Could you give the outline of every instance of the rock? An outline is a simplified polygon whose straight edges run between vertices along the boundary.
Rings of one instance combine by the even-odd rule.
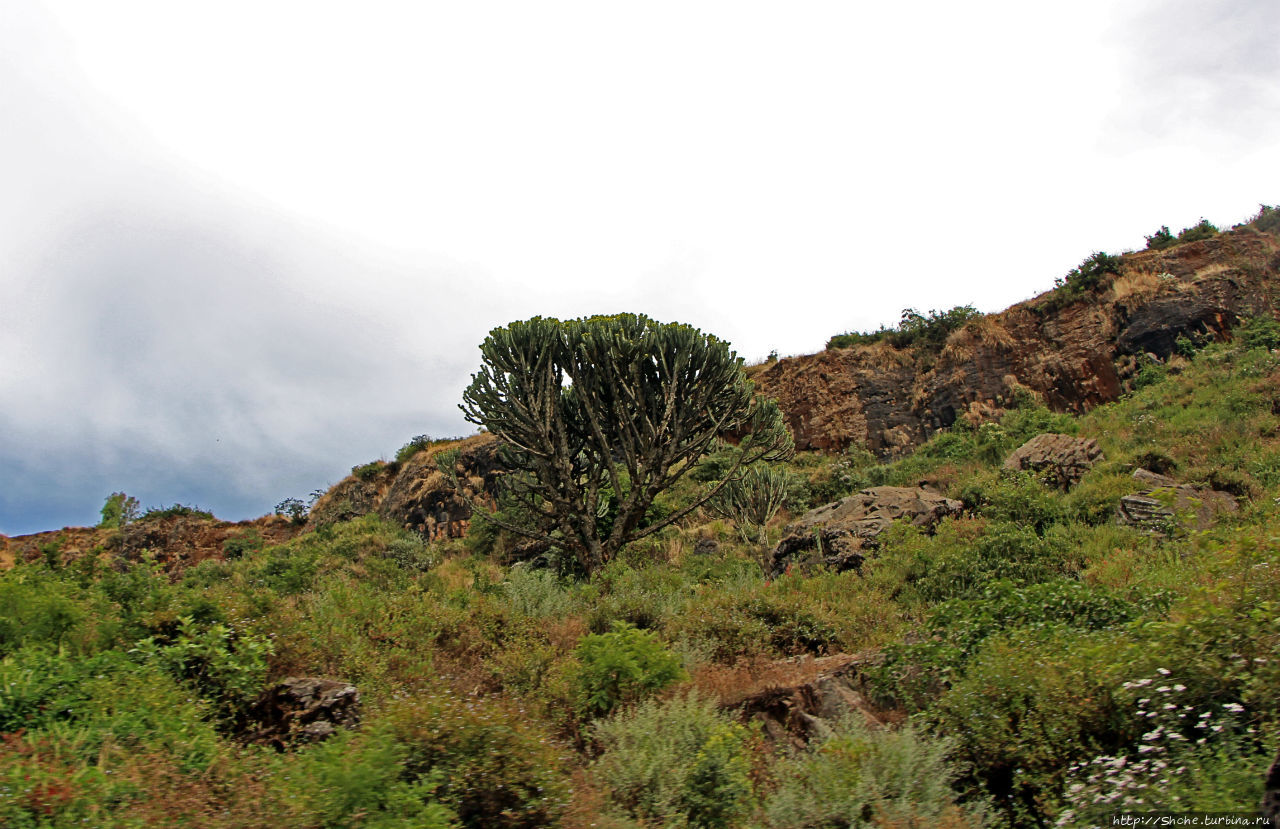
[[[861,714],[869,726],[882,727],[886,724],[868,702],[863,687],[862,668],[879,660],[877,655],[852,656],[846,653],[816,659],[811,667],[817,670],[816,676],[807,681],[769,687],[751,694],[733,704],[743,722],[760,722],[764,736],[772,743],[799,750],[811,741],[828,735],[836,722],[851,714]]]
[[[436,466],[436,456],[441,450],[459,449],[460,481],[471,499],[483,502],[491,501],[496,482],[501,473],[497,458],[497,440],[486,434],[450,443],[437,444],[417,453],[400,464],[387,465],[376,475],[364,480],[352,475],[341,481],[315,502],[308,516],[307,527],[313,529],[368,514],[374,513],[402,527],[419,532],[431,540],[462,537],[470,526],[471,505],[456,492]]]
[[[944,517],[959,514],[963,506],[961,502],[921,488],[883,486],[866,489],[833,503],[812,510],[784,529],[783,537],[773,555],[772,571],[776,576],[792,565],[822,564],[836,571],[861,568],[866,552],[874,548],[877,537],[898,520],[907,520],[917,527],[931,528]]]
[[[249,736],[250,741],[270,744],[282,750],[292,743],[315,742],[332,736],[338,728],[352,728],[359,723],[359,692],[355,686],[338,680],[309,677],[288,677],[264,692],[250,709],[249,718],[253,724]]]
[[[1030,471],[1065,490],[1077,483],[1096,462],[1104,458],[1095,440],[1054,433],[1044,433],[1034,437],[1010,454],[1003,465],[1006,470],[1021,471]]]
[[[1261,804],[1261,810],[1264,818],[1268,820],[1270,826],[1280,829],[1280,753],[1268,771],[1264,785],[1264,794]]]
[[[1116,519],[1118,523],[1139,528],[1148,532],[1163,534],[1178,523],[1180,516],[1191,516],[1193,528],[1202,530],[1207,529],[1219,515],[1238,511],[1238,503],[1232,495],[1225,492],[1179,483],[1173,479],[1145,469],[1138,469],[1133,472],[1133,478],[1148,486],[1140,492],[1122,497],[1117,509]]]
[[[469,526],[471,511],[468,501],[455,492],[452,483],[436,468],[435,451],[428,450],[417,454],[406,462],[394,479],[377,507],[378,514],[398,525],[418,531],[431,540],[462,537]],[[489,501],[501,472],[497,457],[498,442],[491,436],[486,435],[458,443],[460,472],[457,480],[465,488],[467,496],[476,501]]]

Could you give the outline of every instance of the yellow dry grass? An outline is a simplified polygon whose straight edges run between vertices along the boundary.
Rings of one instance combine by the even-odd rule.
[[[996,316],[985,316],[973,320],[949,336],[939,356],[945,361],[962,362],[971,359],[980,346],[1002,350],[1012,349],[1016,344],[1015,338]]]
[[[1123,273],[1115,278],[1111,285],[1114,298],[1118,300],[1130,297],[1143,296],[1155,293],[1163,284],[1157,272],[1146,270],[1132,270],[1126,269]]]
[[[1199,281],[1224,272],[1232,270],[1231,266],[1221,263],[1213,263],[1195,271],[1192,281]]]

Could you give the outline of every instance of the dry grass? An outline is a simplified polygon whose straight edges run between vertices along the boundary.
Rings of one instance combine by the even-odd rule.
[[[1146,270],[1136,270],[1126,269],[1123,273],[1115,278],[1111,286],[1115,301],[1130,297],[1146,296],[1157,292],[1163,284],[1157,272]]]
[[[710,663],[698,667],[691,672],[690,685],[700,693],[717,699],[722,706],[732,707],[755,694],[771,689],[792,687],[813,681],[821,674],[847,663],[852,657],[829,657],[816,659],[807,656],[790,659],[776,660],[758,658],[738,663],[732,666]]]
[[[1231,266],[1221,263],[1214,263],[1195,270],[1193,277],[1193,281],[1199,281],[1229,271],[1234,270]]]
[[[1000,351],[1012,350],[1017,344],[1013,336],[996,315],[977,318],[951,334],[948,338],[940,355],[942,361],[961,362],[971,360],[979,347],[991,348]]]

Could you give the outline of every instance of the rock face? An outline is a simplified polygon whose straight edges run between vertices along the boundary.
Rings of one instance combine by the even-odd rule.
[[[264,692],[250,709],[250,718],[254,724],[249,730],[249,740],[269,744],[282,749],[293,743],[315,742],[330,737],[340,728],[353,728],[360,720],[360,697],[356,686],[336,680],[308,677],[288,677]]]
[[[963,507],[961,502],[921,488],[881,486],[862,490],[841,500],[812,510],[785,528],[783,537],[773,555],[772,571],[776,576],[792,566],[820,564],[837,571],[860,568],[868,551],[874,548],[877,537],[898,520],[907,520],[917,527],[931,528],[944,517],[959,514]]]
[[[1148,487],[1135,494],[1123,496],[1118,506],[1116,518],[1118,523],[1136,527],[1149,532],[1164,533],[1177,523],[1181,516],[1191,516],[1194,529],[1207,529],[1219,515],[1237,512],[1238,503],[1230,493],[1179,483],[1172,479],[1144,469],[1137,469],[1132,475]]]
[[[1076,302],[1056,309],[1049,293],[976,321],[952,334],[940,354],[895,349],[881,343],[780,360],[753,373],[758,390],[779,400],[800,449],[839,451],[851,446],[865,447],[882,458],[899,457],[963,415],[979,421],[999,415],[1024,388],[1039,395],[1050,408],[1078,413],[1118,398],[1148,353],[1164,359],[1174,352],[1178,338],[1223,339],[1241,316],[1265,314],[1277,317],[1277,271],[1280,267],[1280,239],[1247,227],[1203,241],[1124,255],[1122,274]]]
[[[1065,490],[1076,484],[1095,463],[1104,457],[1095,440],[1054,433],[1044,433],[1033,438],[1011,453],[1004,463],[1004,469],[1016,471],[1029,471]]]
[[[863,690],[862,669],[878,657],[838,654],[815,660],[816,675],[813,679],[795,684],[770,687],[750,695],[733,706],[743,722],[760,721],[764,736],[772,743],[800,750],[811,741],[828,735],[836,722],[851,714],[860,713],[871,726],[884,726],[876,711],[869,705]]]

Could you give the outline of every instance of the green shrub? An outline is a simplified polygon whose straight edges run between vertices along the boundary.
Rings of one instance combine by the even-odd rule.
[[[144,521],[157,520],[174,517],[193,517],[198,519],[213,520],[214,514],[197,506],[191,506],[175,503],[167,507],[149,507],[143,514],[140,520]]]
[[[444,829],[455,826],[453,811],[438,800],[438,780],[434,775],[405,775],[403,765],[409,752],[382,728],[364,737],[345,732],[307,751],[292,771],[297,788],[326,827],[366,827],[414,829]]]
[[[773,770],[778,785],[764,804],[765,825],[771,829],[807,829],[814,827],[930,826],[980,824],[982,810],[971,803],[965,810],[957,805],[957,792],[950,787],[959,774],[947,763],[952,741],[936,738],[909,725],[895,730],[869,729],[860,713],[839,722],[828,736],[811,744],[807,752],[780,762]]]
[[[382,470],[387,466],[383,461],[373,461],[365,464],[353,466],[351,470],[351,474],[358,479],[362,481],[370,481],[377,477]]]
[[[585,636],[574,652],[581,665],[576,680],[576,694],[580,713],[586,718],[606,715],[619,705],[633,702],[662,689],[686,676],[678,656],[668,650],[654,634],[618,622],[611,633]]]
[[[1259,204],[1259,212],[1249,220],[1236,227],[1250,227],[1258,231],[1275,234],[1280,234],[1280,208],[1263,204]]]
[[[260,552],[265,545],[265,541],[259,532],[251,529],[238,536],[226,539],[222,546],[224,557],[232,560],[244,557],[247,553],[252,554]]]
[[[223,624],[213,624],[201,629],[190,616],[180,619],[176,635],[170,639],[151,637],[140,641],[131,652],[140,662],[157,666],[177,679],[190,683],[202,697],[214,704],[220,716],[230,722],[241,716],[264,687],[267,670],[267,658],[274,650],[271,640],[266,637],[240,633]]]
[[[930,310],[926,316],[913,308],[904,309],[898,326],[891,328],[885,327],[870,333],[849,332],[833,336],[826,344],[826,349],[846,348],[886,341],[896,349],[917,348],[927,352],[937,352],[941,350],[950,334],[983,315],[971,305],[953,307],[947,311]]]
[[[294,498],[286,498],[277,504],[274,509],[275,514],[288,518],[294,525],[301,525],[305,523],[308,515],[308,507],[300,499]]]
[[[1131,738],[1132,722],[1112,691],[1116,684],[1114,660],[1119,652],[1115,632],[1088,633],[1049,629],[1038,637],[1021,630],[988,639],[962,677],[930,709],[926,718],[955,740],[955,757],[968,769],[961,782],[976,785],[992,802],[998,825],[1012,827],[1041,825],[1043,815],[1053,814],[1069,765],[1110,752]]]
[[[1119,274],[1122,266],[1122,258],[1102,252],[1095,252],[1065,276],[1055,280],[1055,288],[1048,300],[1036,309],[1039,313],[1049,313],[1071,304],[1104,284],[1105,277],[1109,274]]]
[[[58,580],[36,573],[11,571],[0,575],[0,657],[25,646],[44,645],[57,649],[70,643],[76,630],[86,618],[89,609],[84,602],[75,600],[65,594],[69,592]]]
[[[1057,534],[1037,535],[1033,529],[1010,523],[992,523],[984,534],[968,544],[941,551],[932,561],[919,561],[913,584],[921,596],[931,602],[980,594],[987,584],[997,579],[1007,579],[1015,584],[1024,586],[1077,572],[1081,563]]]
[[[1270,317],[1264,316],[1256,316],[1248,319],[1239,328],[1238,335],[1243,345],[1247,348],[1261,348],[1271,350],[1280,348],[1280,322]]]
[[[1176,244],[1175,238],[1167,226],[1162,226],[1154,234],[1145,237],[1146,241],[1146,248],[1149,250],[1162,250]]]
[[[1082,630],[1103,630],[1120,626],[1145,615],[1166,612],[1172,598],[1163,593],[1123,595],[1070,580],[1058,580],[1021,587],[1003,579],[990,583],[978,597],[945,601],[929,610],[920,642],[892,645],[885,649],[885,663],[868,673],[878,694],[889,704],[904,705],[913,710],[922,709],[938,694],[962,677],[967,663],[989,637],[1021,630],[1033,635],[1060,627]]]
[[[116,492],[108,496],[101,510],[101,519],[98,528],[117,529],[122,528],[138,518],[141,503],[137,499],[122,492]]]
[[[387,733],[403,748],[402,775],[410,779],[434,783],[438,799],[454,811],[461,825],[481,829],[533,829],[555,824],[567,804],[568,788],[563,769],[565,760],[537,724],[519,710],[511,710],[486,699],[435,696],[399,702],[386,712]]]
[[[1198,241],[1211,238],[1219,233],[1219,229],[1205,219],[1203,217],[1197,224],[1184,229],[1178,234],[1177,239],[1178,243],[1186,243]]]
[[[593,767],[598,778],[607,785],[611,810],[651,825],[670,827],[737,827],[748,816],[752,786],[750,774],[751,732],[718,709],[713,701],[693,695],[664,701],[646,700],[633,709],[597,724],[593,732],[603,751]]]
[[[429,435],[421,434],[412,438],[397,451],[395,458],[395,463],[402,464],[406,462],[419,452],[430,447],[436,442]]]

